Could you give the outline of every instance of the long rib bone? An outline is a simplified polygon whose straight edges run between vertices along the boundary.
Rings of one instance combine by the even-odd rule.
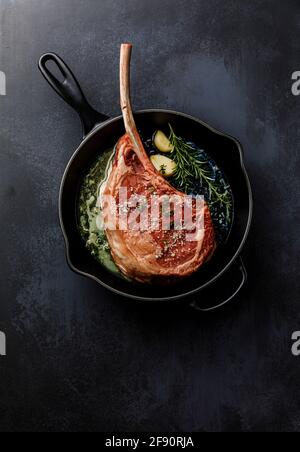
[[[146,152],[140,136],[138,132],[133,114],[131,99],[130,88],[130,66],[132,50],[132,44],[121,44],[120,69],[120,88],[121,106],[126,132],[130,138],[135,152],[140,159],[144,158],[146,156]]]

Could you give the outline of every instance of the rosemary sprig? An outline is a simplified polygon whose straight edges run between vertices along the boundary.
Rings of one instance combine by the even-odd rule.
[[[172,157],[176,164],[176,170],[173,178],[178,182],[185,192],[189,192],[193,189],[194,181],[195,179],[200,181],[202,185],[206,185],[208,190],[211,204],[218,204],[224,205],[229,216],[231,205],[231,195],[227,188],[224,192],[221,192],[215,184],[214,180],[211,176],[211,172],[207,168],[207,162],[201,159],[197,150],[191,145],[187,143],[180,137],[177,137],[171,125],[169,125],[170,129],[170,141],[173,147],[172,153]]]

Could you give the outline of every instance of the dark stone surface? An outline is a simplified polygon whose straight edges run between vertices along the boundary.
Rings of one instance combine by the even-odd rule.
[[[0,69],[7,74],[7,97],[0,97],[0,263],[0,329],[7,333],[8,356],[0,359],[0,431],[124,431],[298,431],[300,423],[299,359],[291,356],[291,333],[300,329],[299,298],[300,207],[299,100],[290,94],[291,73],[300,68],[299,35],[300,6],[298,1],[175,0],[2,0],[0,4]],[[57,202],[59,183],[69,157],[81,138],[79,121],[73,112],[51,91],[37,70],[37,60],[44,51],[54,51],[61,55],[75,71],[89,98],[99,110],[110,115],[119,114],[118,75],[119,43],[131,40],[135,45],[133,75],[135,108],[166,107],[190,113],[239,138],[244,145],[247,165],[253,182],[256,207],[253,227],[245,254],[249,275],[248,287],[233,305],[212,315],[198,315],[190,309],[147,308],[130,303],[108,293],[92,282],[71,273],[65,262],[63,241],[58,223]]]

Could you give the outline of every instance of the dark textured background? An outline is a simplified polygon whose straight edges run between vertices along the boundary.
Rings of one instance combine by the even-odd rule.
[[[300,360],[291,356],[291,332],[300,329],[299,300],[299,262],[300,162],[298,150],[300,100],[290,95],[291,73],[300,68],[299,34],[300,30],[300,6],[298,0],[239,0],[0,0],[0,69],[7,73],[7,97],[0,97],[0,329],[7,333],[8,356],[0,359],[0,431],[84,430],[93,431],[249,431],[300,430]],[[65,165],[81,138],[80,124],[76,116],[49,88],[37,70],[37,60],[44,51],[55,51],[65,58],[78,76],[90,100],[105,114],[119,115],[118,74],[119,44],[131,40],[135,46],[133,74],[135,108],[161,107],[175,109],[197,116],[241,140],[245,148],[246,162],[253,182],[256,208],[254,224],[245,254],[249,275],[248,287],[233,305],[213,315],[198,315],[190,309],[145,308],[125,301],[69,271],[65,262],[63,241],[58,223],[57,202],[59,184]]]

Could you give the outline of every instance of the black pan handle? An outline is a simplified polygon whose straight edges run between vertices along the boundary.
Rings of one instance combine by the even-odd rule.
[[[206,312],[215,310],[227,304],[235,298],[241,290],[247,281],[247,272],[245,266],[241,257],[240,257],[237,263],[234,264],[213,286],[203,290],[199,295],[193,297],[190,306],[199,311]]]
[[[82,123],[84,135],[85,136],[97,125],[108,119],[108,117],[96,111],[88,102],[77,80],[71,70],[61,58],[54,53],[47,53],[42,55],[39,61],[39,69],[46,80],[49,84],[63,100],[69,104],[80,116]],[[54,62],[61,73],[63,77],[63,81],[59,81],[55,75],[54,75],[46,64],[50,61]]]

